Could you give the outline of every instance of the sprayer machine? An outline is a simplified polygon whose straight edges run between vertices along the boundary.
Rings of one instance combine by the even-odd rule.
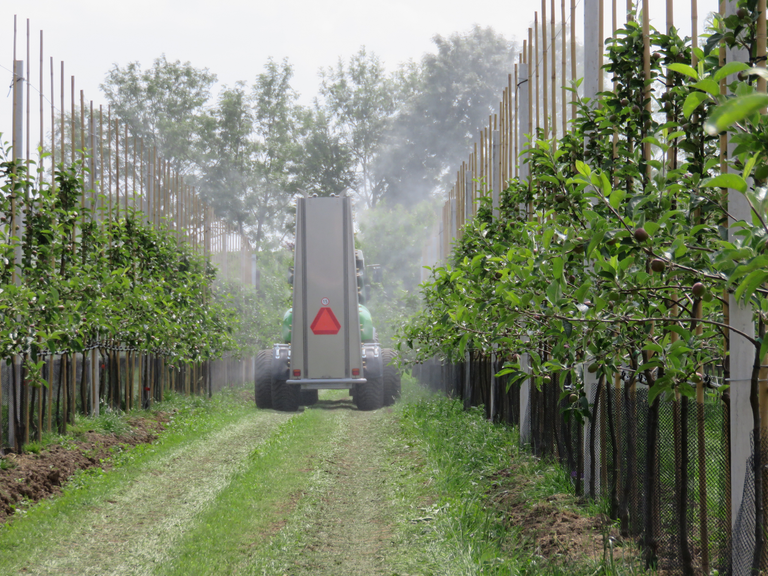
[[[293,292],[293,305],[283,318],[283,342],[274,344],[273,349],[260,352],[256,360],[255,396],[258,408],[272,408],[282,411],[295,411],[301,406],[317,403],[319,389],[349,389],[359,410],[374,410],[393,403],[400,393],[400,376],[393,362],[394,350],[380,348],[370,313],[364,305],[370,286],[362,252],[355,249],[351,201],[347,196],[298,198],[296,218],[296,238],[292,278]]]

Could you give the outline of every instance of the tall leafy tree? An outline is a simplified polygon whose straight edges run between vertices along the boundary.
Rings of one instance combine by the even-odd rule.
[[[336,66],[321,71],[321,81],[320,96],[328,118],[354,159],[356,176],[352,189],[368,207],[373,207],[379,199],[381,187],[373,170],[373,164],[379,149],[383,132],[396,108],[398,92],[394,78],[388,74],[379,57],[362,47],[346,64],[340,59]]]
[[[317,107],[312,110],[308,110],[304,116],[302,135],[301,160],[299,164],[299,185],[301,192],[323,196],[334,194],[340,195],[353,188],[356,182],[355,163],[352,154],[343,137],[334,129],[326,111]]]
[[[254,142],[251,137],[254,127],[254,120],[249,95],[244,84],[240,82],[233,88],[224,88],[219,95],[217,105],[204,121],[204,144],[205,156],[201,190],[217,212],[242,226],[250,222],[249,203],[249,196],[252,192]]]
[[[210,90],[217,77],[206,69],[195,68],[188,62],[171,62],[164,55],[154,60],[151,68],[143,71],[139,62],[132,62],[123,67],[114,64],[101,87],[115,116],[129,125],[134,134],[155,145],[162,156],[171,162],[176,170],[183,173],[194,171],[197,164],[197,147],[200,142],[201,124],[205,115],[205,107],[210,97]]]
[[[412,90],[383,136],[384,142],[374,170],[381,181],[381,194],[392,202],[413,204],[428,197],[447,176],[448,170],[464,158],[478,128],[486,122],[489,115],[497,111],[500,89],[507,84],[507,75],[512,68],[516,49],[514,44],[492,29],[476,26],[468,32],[445,37],[438,35],[433,38],[437,51],[424,56],[421,63],[417,90]],[[410,73],[411,87],[416,82]]]
[[[293,223],[292,201],[299,187],[300,158],[301,148],[299,133],[300,123],[303,113],[302,109],[297,103],[298,96],[289,83],[293,75],[293,69],[286,59],[279,63],[270,58],[252,88],[255,148],[252,187],[252,193],[247,204],[253,215],[252,231],[255,242],[259,247],[269,233],[279,238],[292,229]]]

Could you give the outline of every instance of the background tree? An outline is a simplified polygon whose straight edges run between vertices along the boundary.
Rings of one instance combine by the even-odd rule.
[[[253,164],[252,159],[255,149],[251,136],[254,126],[254,120],[249,98],[244,83],[240,82],[233,88],[224,88],[218,98],[217,106],[204,122],[205,146],[204,172],[201,183],[201,190],[219,215],[223,216],[242,226],[249,222],[248,199],[253,172]]]
[[[408,205],[417,203],[430,195],[438,184],[446,185],[447,171],[464,159],[478,130],[497,109],[499,92],[507,83],[507,76],[513,65],[517,50],[516,45],[491,29],[476,26],[466,34],[455,33],[448,38],[438,35],[433,39],[438,52],[424,55],[421,63],[417,87],[403,103],[390,126],[383,134],[384,141],[375,166],[375,173],[381,182],[381,195],[389,201]],[[407,76],[414,87],[415,80],[412,70]]]
[[[331,194],[341,195],[354,187],[356,180],[353,155],[341,136],[333,128],[327,114],[323,109],[318,107],[305,113],[303,124],[303,138],[299,171],[300,188],[302,192],[324,196]]]
[[[292,202],[299,187],[300,158],[301,150],[299,131],[302,109],[297,103],[298,96],[290,84],[294,68],[284,59],[279,65],[270,58],[252,88],[255,148],[252,187],[247,204],[253,216],[252,233],[256,246],[260,247],[266,236],[271,233],[276,237],[281,237],[293,228],[293,215]]]
[[[335,67],[322,70],[320,93],[323,108],[336,131],[354,159],[356,176],[351,188],[368,208],[373,207],[380,197],[380,188],[372,168],[374,160],[379,150],[383,132],[396,108],[396,98],[397,92],[393,76],[388,74],[378,56],[361,47],[350,59],[347,65],[340,59]]]
[[[196,69],[188,62],[169,62],[163,54],[154,61],[150,69],[142,71],[140,63],[132,62],[123,67],[116,65],[108,72],[105,81],[100,86],[106,97],[114,115],[129,126],[133,134],[156,146],[160,155],[172,163],[173,168],[181,173],[195,173],[197,166],[197,153],[206,105],[210,97],[210,90],[217,77],[206,69]]]

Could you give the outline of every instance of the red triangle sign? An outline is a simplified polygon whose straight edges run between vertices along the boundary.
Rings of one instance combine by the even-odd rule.
[[[334,335],[338,333],[341,327],[330,307],[322,307],[318,312],[310,327],[313,333],[317,335]]]

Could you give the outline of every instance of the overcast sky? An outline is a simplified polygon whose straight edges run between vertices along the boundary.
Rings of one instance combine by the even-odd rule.
[[[318,88],[318,68],[333,65],[340,57],[347,59],[362,46],[380,56],[389,70],[410,59],[419,60],[424,53],[433,50],[432,38],[437,34],[445,35],[469,30],[473,24],[492,26],[506,37],[523,41],[541,0],[386,0],[334,0],[326,3],[313,0],[254,1],[250,0],[121,0],[26,0],[19,2],[0,0],[0,81],[3,87],[10,86],[13,55],[13,17],[18,16],[17,59],[26,58],[26,20],[30,20],[33,71],[32,84],[38,85],[40,29],[44,32],[45,94],[50,94],[49,58],[53,56],[58,90],[60,61],[64,61],[68,91],[70,75],[75,75],[77,89],[96,105],[105,102],[98,87],[111,65],[139,61],[144,69],[151,66],[153,59],[164,53],[169,60],[189,61],[194,67],[207,68],[218,76],[220,85],[231,85],[241,79],[251,84],[269,56],[279,60],[287,58],[295,68],[294,85],[305,105],[310,103]],[[0,90],[0,131],[10,136],[12,101],[8,89]],[[682,32],[690,33],[690,3],[675,1],[675,20]],[[654,26],[664,28],[665,11],[663,0],[652,0],[650,12]],[[701,20],[717,6],[715,0],[707,0],[698,7]],[[582,35],[582,0],[577,0],[577,36]],[[607,0],[606,27],[610,26],[610,4]],[[561,1],[555,1],[558,20]]]

